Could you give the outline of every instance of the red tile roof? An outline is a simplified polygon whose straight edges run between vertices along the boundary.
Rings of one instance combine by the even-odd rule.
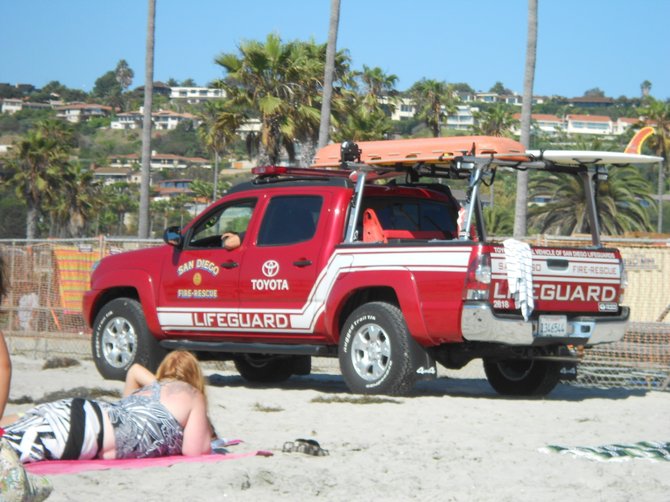
[[[567,115],[567,119],[571,121],[597,122],[610,122],[612,119],[608,116],[590,115]]]

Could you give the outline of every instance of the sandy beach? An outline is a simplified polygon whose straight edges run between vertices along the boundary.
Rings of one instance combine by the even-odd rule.
[[[670,500],[670,463],[637,458],[620,461],[602,461],[543,451],[547,445],[588,446],[670,440],[670,393],[639,390],[579,388],[562,384],[546,399],[502,399],[489,387],[477,363],[455,373],[441,369],[438,380],[419,383],[412,397],[367,397],[348,394],[334,360],[314,359],[312,376],[294,377],[279,387],[254,388],[243,382],[230,363],[205,363],[211,417],[221,437],[241,439],[245,442],[230,449],[234,454],[264,449],[275,453],[270,457],[253,456],[214,463],[187,463],[144,469],[94,471],[50,476],[55,489],[48,501],[95,501],[126,500],[148,501],[247,500],[322,500],[326,501],[399,500],[491,501],[560,500],[655,501]],[[38,400],[51,391],[69,392],[79,387],[121,391],[122,383],[102,380],[90,359],[70,368],[43,369],[44,360],[19,355],[13,357],[14,371],[10,400]],[[330,454],[322,457],[282,452],[284,443],[299,438],[315,438]],[[10,402],[8,413],[26,409],[31,404]]]

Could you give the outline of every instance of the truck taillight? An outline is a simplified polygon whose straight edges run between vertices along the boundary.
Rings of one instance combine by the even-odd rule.
[[[465,300],[488,300],[489,296],[489,287],[491,283],[491,278],[492,272],[490,255],[486,253],[480,253],[470,262],[467,273],[463,298]]]

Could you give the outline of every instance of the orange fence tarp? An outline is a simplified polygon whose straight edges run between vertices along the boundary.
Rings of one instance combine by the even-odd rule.
[[[90,274],[94,263],[101,257],[99,251],[85,251],[75,247],[64,247],[58,246],[54,248],[54,253],[56,260],[56,265],[59,278],[58,285],[62,307],[66,313],[81,313],[83,294],[89,287]]]

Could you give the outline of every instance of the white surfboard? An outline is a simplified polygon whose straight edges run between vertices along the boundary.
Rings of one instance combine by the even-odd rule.
[[[574,165],[587,164],[610,165],[639,164],[659,163],[663,161],[662,157],[630,153],[603,151],[556,150],[530,150],[526,152],[535,158],[535,160],[545,160],[557,163],[563,165]]]

